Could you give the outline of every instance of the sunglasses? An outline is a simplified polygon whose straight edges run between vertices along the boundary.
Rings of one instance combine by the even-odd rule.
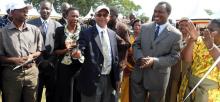
[[[99,13],[95,15],[98,17],[106,17],[110,14],[101,14]]]

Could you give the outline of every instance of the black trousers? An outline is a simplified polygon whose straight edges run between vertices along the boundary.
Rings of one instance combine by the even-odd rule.
[[[57,68],[56,77],[56,86],[55,90],[56,90],[54,99],[55,98],[54,102],[81,102],[81,100],[80,93],[78,91],[76,85],[77,87],[77,74],[79,70],[80,66],[80,64],[75,61],[71,64],[73,65],[64,65],[60,63],[58,64],[56,70]]]
[[[38,67],[39,69],[39,78],[38,83],[37,98],[37,102],[41,102],[42,94],[44,87],[46,88],[46,102],[54,102],[53,98],[54,100],[55,84],[55,69],[53,65],[50,64],[52,63],[44,62],[42,63],[40,63]]]

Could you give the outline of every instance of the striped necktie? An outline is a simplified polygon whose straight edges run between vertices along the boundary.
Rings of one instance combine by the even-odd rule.
[[[47,32],[48,24],[47,26],[47,21],[44,21],[42,24],[42,28],[43,32],[42,32],[44,43],[45,41]]]
[[[108,37],[106,36],[108,36],[106,32],[105,31],[101,31],[101,37],[102,45],[102,49],[104,60],[102,71],[102,73],[108,74],[110,69],[108,68],[111,68],[111,58],[110,54],[111,52],[109,44],[106,42],[109,41]]]

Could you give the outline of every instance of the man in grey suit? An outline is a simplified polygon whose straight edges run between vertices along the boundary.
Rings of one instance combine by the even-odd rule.
[[[171,7],[169,3],[165,2],[160,2],[155,7],[153,16],[154,21],[150,23],[143,25],[142,26],[139,36],[135,42],[134,47],[134,55],[136,62],[136,66],[131,76],[131,94],[132,102],[145,102],[146,99],[149,102],[164,102],[165,100],[165,94],[170,74],[170,67],[175,64],[178,60],[180,55],[180,49],[181,33],[174,27],[170,24],[169,24],[167,19],[171,12]]]
[[[31,20],[28,23],[32,24],[40,28],[42,34],[44,39],[45,49],[46,49],[43,53],[38,60],[39,75],[39,79],[37,97],[37,101],[40,102],[41,102],[41,98],[44,85],[45,85],[46,89],[46,101],[49,102],[53,102],[54,87],[55,79],[55,73],[54,64],[56,60],[56,59],[52,54],[54,47],[54,42],[55,30],[56,28],[61,26],[62,25],[58,22],[49,18],[50,15],[52,10],[52,4],[48,1],[41,1],[40,6],[40,13],[41,17]]]

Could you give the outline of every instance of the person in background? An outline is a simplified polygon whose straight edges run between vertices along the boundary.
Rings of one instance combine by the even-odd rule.
[[[207,72],[214,62],[220,55],[220,50],[218,46],[220,45],[220,19],[212,19],[208,25],[208,28],[203,31],[202,30],[203,36],[198,36],[200,35],[196,28],[191,21],[188,20],[187,25],[185,28],[190,35],[190,37],[189,42],[188,40],[185,50],[184,48],[182,52],[183,54],[182,59],[186,62],[191,66],[190,69],[182,81],[181,86],[179,92],[179,102],[183,101],[190,91],[196,84],[205,74]],[[219,85],[220,81],[219,79],[220,71],[220,64],[217,64],[216,68],[213,69],[204,80],[196,89],[186,100],[186,102],[219,102],[220,94],[220,89]]]
[[[171,12],[171,5],[167,2],[159,2],[156,6],[154,10],[154,18],[153,22],[141,26],[141,31],[136,40],[133,47],[134,49],[134,57],[136,61],[136,64],[134,70],[132,71],[131,78],[131,96],[132,102],[145,102],[146,100],[149,102],[165,102],[165,96],[170,74],[171,66],[175,64],[177,64],[176,63],[180,57],[180,52],[181,34],[178,30],[169,23],[168,22],[168,18]]]
[[[190,66],[181,59],[177,62],[177,64],[173,65],[171,68],[171,72],[169,82],[167,89],[166,96],[166,102],[177,102],[177,97],[180,86],[181,80],[182,80],[184,75],[186,74],[188,69],[189,69]],[[189,33],[186,28],[187,24],[187,22],[190,20],[187,18],[183,17],[183,19],[182,17],[178,23],[178,28],[182,34],[181,51],[186,47],[186,44],[190,38]],[[181,58],[182,58],[182,52],[181,54]]]
[[[8,24],[10,24],[12,20],[11,9],[10,11],[10,6],[9,4],[7,9],[6,12],[8,13],[1,18],[0,19],[0,30],[1,32],[1,28],[2,28]]]
[[[27,16],[28,12],[32,7],[32,6],[24,4],[24,2],[13,2],[11,9],[11,14],[13,19],[11,23],[5,26],[0,33],[0,61],[2,62],[3,70],[1,78],[2,78],[2,87],[4,102],[19,102],[23,100],[22,102],[36,102],[36,95],[38,83],[38,74],[39,72],[35,62],[35,60],[41,53],[44,49],[43,39],[40,30],[36,27],[32,25],[26,23]]]
[[[52,19],[50,19],[50,15],[52,10],[52,4],[48,1],[44,0],[40,2],[40,15],[42,15],[38,18],[28,21],[29,24],[32,24],[38,27],[41,31],[42,36],[43,36],[45,47],[45,51],[43,51],[42,56],[40,56],[37,62],[38,63],[39,73],[39,80],[38,91],[37,96],[38,102],[41,102],[42,94],[44,86],[46,87],[46,98],[47,102],[54,102],[53,100],[54,96],[55,80],[55,63],[57,59],[53,54],[54,46],[54,42],[55,30],[56,28],[61,26],[62,25],[58,22]]]
[[[63,25],[66,25],[67,23],[66,17],[67,15],[66,14],[67,8],[68,10],[71,6],[69,3],[65,2],[63,2],[61,7],[62,17],[62,18],[58,20],[59,23]]]
[[[55,48],[54,52],[56,56],[58,56],[57,70],[57,74],[56,79],[57,77],[56,84],[56,89],[55,98],[54,102],[80,102],[80,94],[76,89],[77,80],[75,79],[77,75],[82,63],[83,63],[83,58],[80,58],[79,54],[77,57],[77,53],[80,52],[78,48],[78,44],[79,34],[81,30],[81,28],[80,24],[78,20],[80,15],[79,16],[79,11],[76,9],[71,7],[66,11],[67,15],[66,13],[67,22],[68,22],[66,26],[60,27],[57,28],[55,34]],[[76,54],[76,57],[74,57],[74,54]]]
[[[117,29],[116,28],[117,23],[119,22],[118,19],[118,11],[115,7],[111,7],[110,10],[110,19],[108,23],[108,27],[114,31],[116,32]]]
[[[131,98],[130,93],[131,93],[130,90],[130,76],[135,64],[135,59],[134,61],[133,55],[132,46],[135,40],[140,32],[141,21],[138,19],[136,19],[132,25],[133,30],[134,34],[129,34],[130,36],[129,35],[129,40],[126,41],[129,41],[130,46],[131,45],[126,53],[127,54],[126,57],[126,66],[123,70],[123,74],[121,86],[121,102],[130,102],[131,99],[130,96]]]
[[[136,19],[136,17],[132,12],[129,16],[129,21],[128,25],[131,27],[133,23]]]
[[[139,33],[140,33],[141,29],[141,23],[142,25],[141,20],[137,19],[135,20],[134,21],[132,25],[132,28],[133,30],[131,34],[130,35],[130,39],[132,45],[136,39],[137,38]]]
[[[107,27],[107,24],[110,18],[110,11],[108,7],[104,5],[103,5],[96,7],[95,14],[96,26],[91,27],[85,30],[80,33],[79,42],[79,47],[82,52],[82,54],[85,58],[84,64],[82,65],[81,70],[79,74],[78,80],[79,80],[78,86],[81,93],[81,102],[112,102],[117,99],[114,94],[117,94],[119,90],[119,83],[120,79],[119,74],[120,70],[118,66],[118,60],[119,62],[118,55],[116,37],[116,33]]]
[[[6,10],[7,14],[2,17],[0,17],[0,33],[2,29],[2,28],[11,23],[12,21],[12,17],[11,13],[10,8],[11,5],[7,5]],[[1,89],[2,87],[1,88],[2,83],[1,85],[2,81],[0,77],[0,95],[2,95]],[[2,70],[1,66],[2,68],[1,63],[1,61],[0,64],[0,75],[1,77]],[[2,98],[2,102],[4,102],[3,96]]]
[[[127,62],[128,58],[128,54],[130,52],[128,52],[130,47],[131,47],[129,36],[129,30],[126,24],[119,22],[118,24],[117,22],[116,29],[117,29],[116,32],[119,37],[118,36],[117,43],[118,47],[119,63],[119,67],[121,71],[121,85],[120,94],[121,92],[120,98],[120,102],[129,102],[129,81],[125,79],[124,81],[124,77],[126,76],[125,71],[128,66],[127,67],[128,61]]]

